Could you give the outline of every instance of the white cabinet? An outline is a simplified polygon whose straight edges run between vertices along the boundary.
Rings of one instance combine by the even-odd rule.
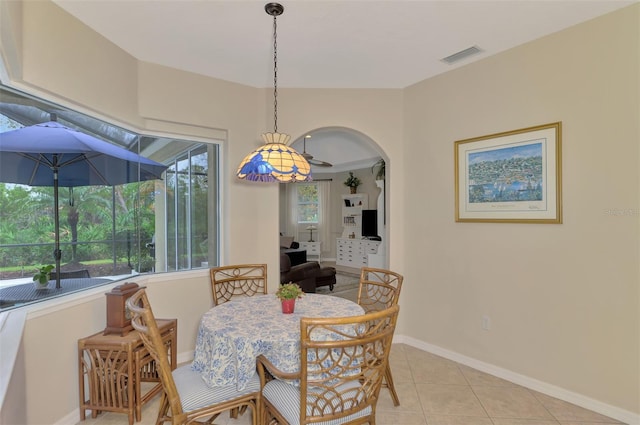
[[[316,257],[318,262],[321,262],[321,241],[315,241],[313,242],[299,242],[299,248],[306,250],[308,259],[310,255]]]
[[[343,201],[342,212],[342,222],[343,228],[342,237],[337,239],[336,265],[358,268],[368,265],[368,254],[376,253],[378,249],[379,241],[365,240],[361,239],[362,229],[362,210],[368,209],[368,194],[351,194],[342,196]]]
[[[368,265],[368,255],[377,253],[380,241],[346,238],[337,238],[337,253],[336,264],[338,265],[356,268]]]
[[[370,254],[368,260],[368,266],[376,268],[386,268],[387,263],[386,260],[386,247],[388,244],[386,240],[386,236],[384,216],[385,212],[385,187],[384,180],[376,180],[376,184],[380,191],[377,201],[377,207],[378,215],[377,213],[378,222],[377,224],[378,234],[383,237],[376,254]]]
[[[368,209],[368,194],[351,194],[349,195],[342,195],[343,202],[342,211],[342,225],[343,227],[342,238],[347,238],[351,235],[356,238],[361,238],[362,214],[362,209]]]

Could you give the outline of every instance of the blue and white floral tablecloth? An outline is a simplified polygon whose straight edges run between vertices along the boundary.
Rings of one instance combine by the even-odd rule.
[[[236,383],[239,389],[243,388],[256,371],[256,358],[262,353],[280,370],[286,372],[298,372],[300,363],[300,317],[344,317],[364,314],[362,307],[351,301],[336,297],[317,294],[307,294],[301,299],[296,300],[295,310],[294,314],[282,314],[281,303],[273,294],[269,294],[236,299],[213,308],[203,315],[198,332],[192,369],[201,373],[206,384],[210,386],[224,386]]]

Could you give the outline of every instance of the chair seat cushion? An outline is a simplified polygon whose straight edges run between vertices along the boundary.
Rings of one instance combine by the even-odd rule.
[[[280,380],[274,379],[265,385],[262,392],[263,397],[271,403],[284,417],[289,424],[297,424],[300,420],[300,389],[296,386]],[[330,421],[314,422],[314,425],[336,425],[352,421],[354,419],[369,415],[371,412],[371,406],[368,406],[360,411],[342,418]],[[358,382],[353,382],[344,388],[346,389],[351,387],[355,388],[359,386]],[[309,388],[308,397],[312,402],[313,398],[313,389]],[[307,407],[307,415],[311,415],[310,409]]]
[[[253,376],[242,391],[238,390],[235,384],[222,387],[210,387],[206,385],[202,378],[200,373],[192,370],[190,364],[179,367],[174,370],[172,374],[182,403],[182,407],[185,412],[191,411],[214,404],[233,399],[251,393],[256,393],[260,391],[260,382],[257,373]]]

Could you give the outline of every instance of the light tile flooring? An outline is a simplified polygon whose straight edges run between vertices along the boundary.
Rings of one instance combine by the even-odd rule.
[[[454,362],[403,344],[394,344],[390,358],[393,375],[401,405],[394,408],[387,390],[382,388],[377,408],[376,421],[378,425],[588,425],[621,424],[617,421],[576,406],[525,388]],[[89,419],[78,424],[87,425],[128,425],[127,415],[106,412],[95,419]],[[141,425],[154,425],[158,406],[158,396],[144,408]],[[215,421],[219,425],[251,425],[250,412],[235,420],[229,419],[225,413]]]

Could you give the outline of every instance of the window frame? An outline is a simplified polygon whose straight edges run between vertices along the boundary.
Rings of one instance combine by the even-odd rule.
[[[220,154],[222,141],[215,139],[208,141],[190,139],[189,136],[168,138],[163,136],[121,128],[117,125],[89,113],[81,112],[73,108],[59,105],[35,95],[23,92],[0,83],[0,92],[7,95],[4,100],[0,99],[0,115],[23,126],[29,126],[35,123],[48,121],[51,113],[55,113],[63,124],[68,126],[68,116],[73,118],[72,125],[89,134],[103,138],[111,131],[119,138],[110,140],[115,144],[122,140],[122,145],[126,150],[132,143],[137,145],[136,152],[157,142],[162,149],[162,142],[175,143],[184,143],[184,146],[172,146],[175,152],[169,154],[167,160],[174,164],[186,155],[189,159],[189,186],[193,185],[192,177],[194,164],[191,160],[191,152],[205,153],[206,173],[204,180],[206,184],[201,191],[205,197],[207,235],[200,235],[204,242],[199,239],[195,241],[201,248],[198,259],[193,259],[192,211],[193,205],[185,205],[188,234],[179,236],[188,238],[184,243],[189,247],[188,252],[187,267],[180,267],[173,269],[167,268],[167,248],[165,239],[163,267],[156,268],[159,264],[156,256],[152,270],[141,274],[146,276],[205,269],[220,263],[220,238],[221,216],[220,195],[221,191],[220,168]],[[156,192],[155,207],[156,232],[167,229],[167,212],[158,213],[158,209],[173,207],[166,204],[166,178],[160,181],[164,195]],[[50,299],[54,296],[67,296],[77,292],[45,296],[34,301],[26,301],[7,306],[1,306],[0,312],[38,303]],[[141,238],[139,232],[132,232],[137,234],[136,240],[138,261],[134,270],[139,268],[142,260],[142,252],[149,247],[147,242],[158,243],[158,238],[148,241]],[[2,277],[0,281],[0,287],[22,284],[28,279],[22,279],[9,283],[14,277]],[[112,279],[103,285],[109,285],[115,282],[133,277],[139,273]],[[94,240],[90,237],[77,243],[92,244]],[[160,255],[161,250],[154,246],[154,256]],[[13,249],[10,243],[2,245],[7,249]],[[94,289],[95,285],[81,289],[81,291]],[[82,127],[79,123],[88,124],[91,128]],[[24,276],[30,280],[31,275],[30,271]],[[93,130],[105,131],[97,135]],[[110,205],[111,210],[115,212],[115,205]],[[157,204],[162,196],[162,205]],[[164,221],[159,227],[158,220]],[[19,112],[27,112],[23,117]],[[6,132],[14,128],[6,127]],[[188,196],[189,202],[194,201]],[[67,247],[72,243],[66,242]],[[139,190],[136,196],[140,197]]]
[[[318,225],[320,221],[321,201],[320,199],[319,186],[316,182],[307,182],[303,183],[297,183],[295,188],[296,192],[296,222],[298,225],[303,224],[314,224]],[[306,206],[311,205],[315,205],[315,220],[300,220],[300,206],[302,205]],[[300,199],[300,190],[305,187],[315,187],[315,201],[301,202]]]

